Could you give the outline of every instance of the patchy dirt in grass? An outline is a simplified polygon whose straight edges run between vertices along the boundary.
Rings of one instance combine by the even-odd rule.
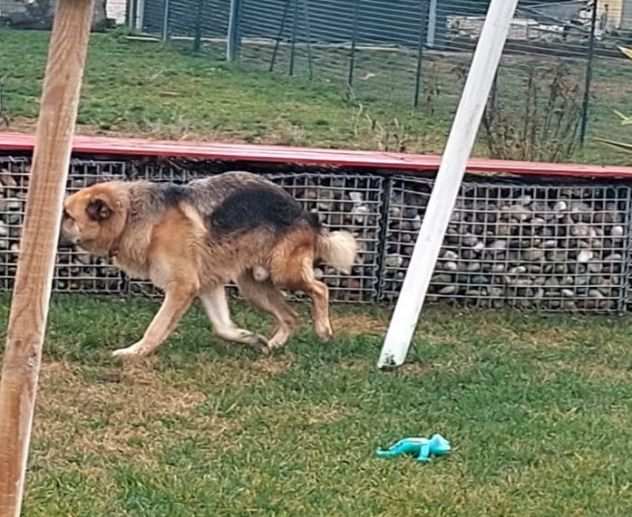
[[[156,442],[156,437],[168,436],[169,440],[180,440],[202,434],[205,438],[220,441],[238,426],[235,422],[200,410],[208,397],[206,393],[186,387],[186,389],[165,381],[157,371],[138,365],[124,366],[117,375],[114,370],[87,372],[64,362],[52,362],[42,367],[35,428],[35,440],[46,444],[47,461],[67,462],[71,456],[96,455],[134,456],[136,462],[149,463],[156,461],[158,452],[155,448],[165,446],[162,438]],[[108,374],[108,382],[102,381],[104,372]]]
[[[274,377],[282,374],[288,371],[295,361],[295,354],[287,353],[282,357],[263,357],[253,362],[252,367],[254,371],[268,377]]]
[[[385,332],[388,323],[384,317],[380,317],[370,314],[365,314],[356,313],[352,314],[344,314],[332,315],[332,325],[336,333],[348,335],[371,334],[381,334]]]
[[[432,364],[427,362],[422,362],[417,361],[405,363],[395,371],[399,374],[407,376],[421,376],[426,374],[430,372],[433,368]]]

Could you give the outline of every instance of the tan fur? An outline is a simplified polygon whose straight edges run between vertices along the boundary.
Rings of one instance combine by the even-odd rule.
[[[314,277],[313,262],[319,258],[340,271],[349,272],[357,254],[357,244],[350,233],[320,231],[301,218],[283,232],[264,225],[241,232],[222,234],[208,222],[215,209],[231,194],[252,186],[269,189],[280,189],[260,177],[247,173],[235,172],[192,182],[186,189],[186,195],[170,198],[166,190],[147,182],[108,182],[86,188],[66,198],[62,237],[94,254],[112,257],[116,265],[133,277],[148,279],[166,292],[164,302],[140,341],[130,347],[114,352],[118,356],[144,355],[152,352],[168,337],[195,298],[200,298],[217,335],[225,339],[253,345],[264,351],[284,345],[297,324],[297,315],[286,303],[280,289],[299,290],[309,295],[313,303],[312,315],[316,332],[323,339],[330,339],[333,335],[328,312],[329,296],[327,286]],[[232,322],[223,286],[230,280],[236,281],[244,297],[261,309],[273,315],[277,322],[275,332],[269,340],[238,327]]]

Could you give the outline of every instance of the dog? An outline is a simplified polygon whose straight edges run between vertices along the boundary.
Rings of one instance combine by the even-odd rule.
[[[225,340],[250,345],[265,353],[285,345],[297,326],[298,315],[287,303],[281,290],[302,291],[311,298],[313,324],[319,339],[329,340],[334,336],[329,317],[329,295],[327,285],[315,278],[314,265],[320,261],[343,273],[350,273],[358,252],[358,242],[349,231],[329,231],[322,227],[316,214],[306,212],[297,200],[279,186],[260,176],[247,172],[233,171],[179,185],[141,181],[110,181],[83,188],[65,199],[59,242],[76,246],[93,255],[110,258],[115,265],[132,277],[149,280],[165,293],[163,303],[140,340],[131,346],[113,351],[114,357],[144,356],[153,352],[168,338],[195,299],[199,298],[212,324],[215,334]],[[276,328],[269,339],[239,327],[232,321],[225,291],[225,283],[235,281],[242,296],[260,309],[271,314],[276,321]]]

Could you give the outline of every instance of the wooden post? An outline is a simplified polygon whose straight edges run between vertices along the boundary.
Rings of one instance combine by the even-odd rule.
[[[45,333],[64,194],[78,107],[79,96],[91,26],[94,0],[58,0],[50,43],[26,205],[26,211],[8,328],[6,346],[0,384],[0,517],[15,517],[20,515],[43,341]]]

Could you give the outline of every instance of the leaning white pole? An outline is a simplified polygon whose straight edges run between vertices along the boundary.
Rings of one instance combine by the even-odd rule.
[[[405,360],[419,317],[461,183],[475,140],[484,110],[509,31],[518,0],[492,0],[487,15],[472,62],[462,96],[444,152],[440,167],[397,303],[388,330],[378,363],[379,368],[400,366]]]

